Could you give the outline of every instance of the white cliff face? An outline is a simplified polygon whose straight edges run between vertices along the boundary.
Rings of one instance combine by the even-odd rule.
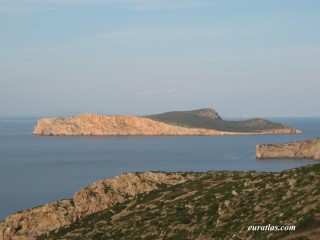
[[[253,133],[248,133],[226,132],[209,129],[180,127],[142,117],[132,116],[107,116],[95,114],[84,114],[76,117],[58,118],[48,118],[40,119],[34,129],[33,134],[38,135],[55,135],[78,136],[82,135],[87,136],[93,135],[98,136],[117,136],[140,135],[204,135],[238,135],[259,134],[282,133],[297,133],[296,129],[289,128],[281,129],[274,129]]]
[[[176,184],[184,182],[194,177],[190,176],[183,176],[180,174],[159,173],[145,172],[147,173],[137,174],[130,173],[121,175],[111,179],[107,179],[96,182],[76,193],[72,200],[63,200],[47,204],[43,206],[13,214],[7,217],[4,221],[0,223],[0,240],[31,240],[44,233],[63,227],[67,226],[79,219],[93,213],[104,210],[113,205],[124,201],[140,193],[147,192],[156,189],[158,184]]]
[[[301,141],[282,144],[268,144],[258,145],[256,148],[256,158],[260,159],[277,158],[293,158],[302,159],[306,158],[311,159],[320,160],[320,138],[316,138],[318,139],[313,139]]]

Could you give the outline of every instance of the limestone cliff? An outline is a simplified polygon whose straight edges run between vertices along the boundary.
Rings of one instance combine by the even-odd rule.
[[[293,142],[282,144],[268,144],[258,145],[256,148],[256,158],[260,159],[277,158],[292,158],[305,159],[303,158],[320,160],[320,137],[315,139],[305,140],[303,141]]]
[[[33,134],[38,135],[59,135],[74,136],[81,135],[88,136],[92,135],[99,136],[117,136],[140,135],[198,135],[226,135],[249,134],[261,134],[284,133],[297,133],[300,131],[293,128],[287,127],[280,129],[271,129],[247,133],[245,132],[228,132],[211,129],[176,126],[162,122],[157,121],[143,117],[131,116],[108,116],[96,114],[84,114],[75,117],[55,118],[48,118],[40,119],[34,129]]]
[[[172,185],[184,182],[194,177],[190,175],[172,174],[145,172],[147,173],[136,174],[130,173],[121,175],[111,179],[107,179],[96,182],[76,193],[72,200],[63,200],[55,202],[39,207],[12,214],[0,223],[0,240],[31,240],[40,235],[59,228],[67,226],[76,221],[90,214],[95,213],[108,208],[131,198],[140,193],[147,192],[158,188],[158,184],[165,184]]]

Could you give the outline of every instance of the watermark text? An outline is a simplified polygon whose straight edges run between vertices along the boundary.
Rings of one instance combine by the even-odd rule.
[[[250,226],[248,227],[248,231],[294,231],[296,230],[296,226],[292,225],[286,226],[274,226],[270,224],[262,226],[254,225],[256,226]]]

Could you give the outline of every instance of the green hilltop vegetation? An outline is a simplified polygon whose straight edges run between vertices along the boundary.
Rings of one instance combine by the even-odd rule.
[[[88,216],[74,223],[68,227],[37,238],[41,240],[48,239],[72,240],[133,239],[170,239],[174,240],[199,239],[278,239],[315,240],[320,238],[320,165],[312,165],[277,173],[249,172],[218,172],[196,173],[178,173],[184,176],[193,175],[193,179],[177,185],[160,184],[156,190],[138,195],[133,199],[117,204],[106,210]],[[296,226],[296,231],[248,231],[248,227],[253,225],[264,226],[269,225],[276,226],[285,226],[292,225]]]
[[[144,117],[157,121],[163,122],[168,124],[192,128],[197,128],[212,129],[221,131],[232,132],[257,132],[265,130],[290,128],[286,125],[259,118],[241,121],[227,121],[223,120],[215,110],[208,108],[190,111],[177,111],[145,116]]]

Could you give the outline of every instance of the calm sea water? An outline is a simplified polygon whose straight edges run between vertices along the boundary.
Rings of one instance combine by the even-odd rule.
[[[0,220],[16,211],[41,205],[58,199],[71,198],[74,192],[95,181],[127,172],[148,171],[203,171],[220,170],[243,171],[255,170],[260,171],[280,171],[316,162],[311,160],[255,160],[255,145],[262,143],[278,143],[316,137],[320,137],[320,118],[279,118],[274,120],[288,124],[302,130],[304,134],[288,135],[232,136],[216,137],[203,137],[198,136],[186,137],[54,137],[32,136],[32,130],[36,123],[36,119],[14,119],[0,119]]]

